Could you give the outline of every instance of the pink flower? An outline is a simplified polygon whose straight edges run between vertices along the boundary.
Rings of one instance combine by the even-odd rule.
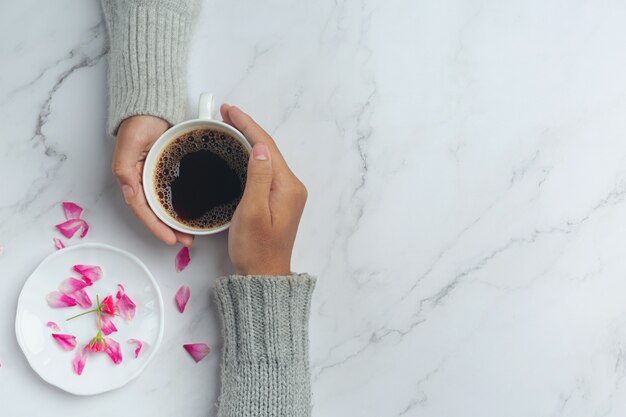
[[[96,281],[102,278],[103,274],[101,267],[94,265],[85,265],[80,264],[72,266],[75,271],[82,275],[82,278],[84,281],[87,277],[89,283]],[[87,284],[90,285],[92,284]]]
[[[117,331],[117,329],[115,325],[111,319],[108,315],[102,314],[101,316],[102,324],[101,328],[104,335],[108,335],[112,333]]]
[[[56,331],[60,331],[60,327],[54,322],[50,321],[45,324],[50,328]]]
[[[116,306],[120,316],[125,320],[128,321],[132,320],[134,318],[136,307],[135,303],[126,295],[124,291],[124,287],[120,284],[118,284],[119,289],[116,295],[117,300]]]
[[[143,342],[137,339],[132,338],[127,341],[128,344],[136,344],[135,354],[135,358],[138,358],[140,351],[141,351],[143,346]]]
[[[196,362],[200,361],[209,353],[211,349],[207,344],[201,343],[197,343],[193,344],[187,344],[183,345],[183,346]]]
[[[110,338],[105,338],[106,344],[105,351],[107,354],[116,365],[122,362],[122,355],[119,343],[114,340]]]
[[[87,293],[84,289],[80,289],[72,294],[78,304],[83,308],[88,308],[92,306],[92,302]]]
[[[180,313],[183,313],[190,297],[190,290],[188,286],[186,285],[182,285],[176,293],[175,300],[178,306]]]
[[[65,248],[65,244],[59,239],[58,238],[54,238],[53,240],[56,248],[58,250]]]
[[[53,333],[52,336],[64,350],[69,351],[73,350],[76,345],[76,337],[72,335],[62,334]]]
[[[59,289],[62,293],[71,294],[86,287],[88,285],[84,281],[73,278],[70,277],[60,283]]]
[[[78,303],[75,299],[69,296],[58,291],[54,291],[47,295],[47,301],[49,306],[53,308],[58,308],[75,306]]]
[[[115,304],[111,295],[110,295],[106,297],[105,297],[102,302],[101,304],[102,308],[101,307],[102,312],[104,312],[112,316],[116,315],[115,314]]]
[[[75,356],[72,362],[73,368],[75,372],[77,375],[81,375],[83,371],[86,362],[88,350],[88,349],[87,345],[85,347],[77,349],[77,351]]]
[[[176,256],[175,261],[175,267],[177,272],[181,272],[182,271],[187,267],[190,262],[190,255],[188,247],[183,247],[178,253]]]
[[[87,348],[93,352],[100,352],[105,351],[106,347],[106,343],[104,337],[103,339],[102,335],[100,331],[97,336],[95,336],[85,348]]]

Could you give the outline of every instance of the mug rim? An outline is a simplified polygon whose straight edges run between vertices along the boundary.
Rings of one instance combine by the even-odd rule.
[[[227,132],[240,142],[250,155],[252,149],[251,145],[242,133],[233,127],[223,122],[217,120],[197,118],[178,123],[167,130],[156,140],[147,155],[144,164],[142,175],[143,191],[150,208],[155,215],[168,226],[175,230],[192,235],[208,235],[218,233],[229,228],[231,221],[217,227],[205,230],[195,229],[187,226],[169,216],[156,197],[154,190],[153,174],[158,159],[161,153],[172,140],[182,134],[187,130],[193,130],[204,127],[217,127]]]

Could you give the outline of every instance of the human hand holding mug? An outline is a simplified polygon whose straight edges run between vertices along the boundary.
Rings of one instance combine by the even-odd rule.
[[[116,140],[116,144],[112,164],[112,170],[120,185],[122,193],[126,202],[140,221],[158,238],[170,246],[178,242],[186,246],[192,246],[193,239],[191,235],[175,230],[168,226],[157,217],[148,205],[141,181],[144,163],[148,153],[157,139],[169,128],[169,124],[164,120],[153,116],[142,115],[129,117],[121,123]]]
[[[307,190],[300,180],[291,171],[272,138],[248,115],[236,107],[224,104],[220,110],[224,121],[239,130],[253,147],[248,164],[247,178],[244,193],[230,224],[228,248],[230,257],[237,273],[243,275],[291,275],[291,255],[299,223],[307,198]]]

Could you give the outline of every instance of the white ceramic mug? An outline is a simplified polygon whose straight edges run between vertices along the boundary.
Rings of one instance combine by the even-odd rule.
[[[154,144],[148,154],[143,168],[143,188],[148,203],[150,207],[160,220],[173,229],[192,235],[206,235],[216,233],[228,229],[230,222],[211,229],[198,229],[190,227],[176,220],[163,208],[156,195],[154,183],[154,175],[155,169],[162,152],[172,140],[190,131],[206,128],[223,131],[238,140],[250,153],[252,148],[250,144],[238,130],[227,124],[213,119],[214,109],[214,101],[211,93],[201,93],[199,101],[198,118],[186,121],[173,126],[161,135]]]

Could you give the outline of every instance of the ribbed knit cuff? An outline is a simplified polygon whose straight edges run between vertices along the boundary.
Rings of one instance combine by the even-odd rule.
[[[308,359],[308,325],[311,297],[316,279],[304,273],[290,276],[273,277],[269,276],[230,276],[219,279],[216,284],[216,294],[222,319],[225,344],[222,384],[218,417],[301,417],[310,416],[311,403],[310,374]]]
[[[110,134],[115,135],[122,120],[134,115],[152,115],[162,118],[171,124],[175,124],[183,120],[186,96],[186,65],[189,40],[194,17],[198,10],[198,0],[102,0],[103,8],[108,29],[110,44],[109,73],[109,111],[107,129]]]

